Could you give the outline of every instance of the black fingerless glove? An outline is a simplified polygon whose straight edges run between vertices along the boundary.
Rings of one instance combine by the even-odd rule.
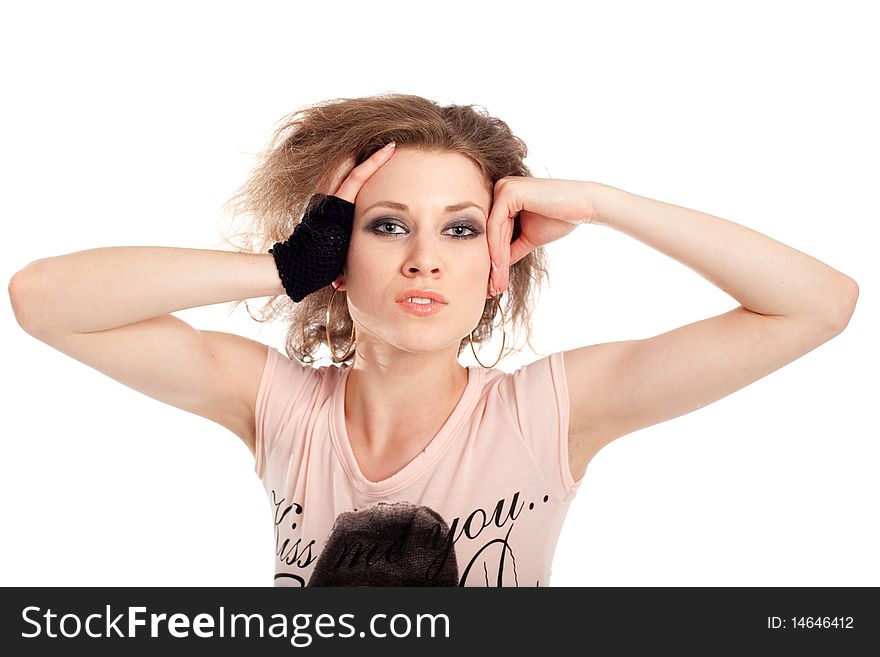
[[[323,199],[314,210],[308,210],[287,241],[275,243],[269,251],[273,256],[284,288],[288,296],[298,303],[308,295],[332,283],[340,273],[344,265],[352,230],[355,204],[333,195],[317,194],[311,198],[319,197]]]

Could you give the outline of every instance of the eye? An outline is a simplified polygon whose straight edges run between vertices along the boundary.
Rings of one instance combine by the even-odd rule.
[[[470,234],[464,234],[456,232],[452,235],[454,238],[463,239],[467,239],[478,236],[479,232],[470,225],[465,223],[461,224],[458,224],[450,228],[449,230],[456,231],[462,229],[470,231]]]
[[[447,229],[446,233],[453,232],[449,235],[455,239],[465,240],[474,238],[482,233],[479,229],[468,222],[464,222],[454,225]],[[397,227],[406,232],[405,227],[395,220],[387,219],[383,218],[376,221],[370,227],[373,232],[378,234],[388,236],[405,234],[401,232],[393,232],[393,227]]]
[[[392,226],[396,226],[402,228],[399,223],[387,220],[380,220],[373,225],[374,231],[384,235],[390,235],[399,234],[401,233],[387,232],[384,229],[387,227]]]

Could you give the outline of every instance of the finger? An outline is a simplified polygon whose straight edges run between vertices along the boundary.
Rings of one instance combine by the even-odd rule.
[[[488,297],[494,297],[496,292],[495,287],[495,279],[494,277],[495,271],[492,265],[493,258],[490,254],[490,264],[489,273],[487,279],[486,288]]]
[[[374,153],[366,160],[356,167],[351,170],[336,192],[335,196],[354,203],[357,195],[364,183],[386,162],[390,159],[393,154],[395,149],[392,142]]]
[[[509,269],[511,262],[511,242],[513,230],[513,220],[511,217],[504,227],[501,243],[502,261],[499,265],[499,269],[498,273],[500,276],[498,292],[506,292],[509,284]]]
[[[492,238],[493,260],[496,268],[493,272],[493,284],[496,295],[504,291],[504,278],[505,264],[509,256],[506,252],[509,250],[507,246],[510,232],[507,225],[512,223],[509,218],[505,216],[503,222],[499,222],[498,234]],[[504,215],[508,215],[505,210]]]
[[[529,254],[535,247],[531,246],[525,242],[521,235],[510,247],[510,254],[509,267],[513,266],[520,260]],[[508,270],[508,277],[509,275],[509,268]]]
[[[321,192],[328,195],[335,195],[342,183],[354,167],[356,160],[355,155],[351,155],[343,161],[341,165],[338,166],[333,175],[329,187]]]
[[[500,289],[499,285],[502,279],[501,275],[504,258],[503,249],[503,241],[504,223],[509,220],[505,201],[500,193],[494,200],[487,222],[487,239],[491,262],[494,263],[491,274],[491,285],[497,294]]]
[[[500,251],[498,247],[499,239],[494,234],[494,230],[490,232],[489,228],[490,224],[489,222],[494,220],[491,217],[487,222],[487,233],[488,235],[487,242],[490,258],[490,267],[489,278],[490,294],[494,296],[498,288],[500,269],[499,263],[501,259],[500,255]]]

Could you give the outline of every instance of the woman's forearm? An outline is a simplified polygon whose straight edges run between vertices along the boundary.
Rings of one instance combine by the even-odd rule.
[[[35,261],[16,274],[14,283],[10,288],[16,315],[20,324],[30,331],[94,332],[114,328],[180,310],[255,297],[285,294],[272,255],[157,246],[143,247],[118,246],[90,249]]]
[[[609,226],[633,237],[684,264],[739,301],[746,308],[762,315],[797,316],[812,320],[840,322],[854,305],[859,290],[853,279],[817,259],[742,225],[691,209],[640,196],[604,184],[590,182],[593,202],[593,223]]]

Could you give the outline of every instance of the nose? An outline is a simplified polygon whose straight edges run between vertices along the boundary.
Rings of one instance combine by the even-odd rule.
[[[430,233],[425,232],[421,235],[416,235],[410,242],[411,246],[404,262],[404,274],[411,275],[420,273],[429,273],[436,276],[440,271],[440,259],[437,242]]]

